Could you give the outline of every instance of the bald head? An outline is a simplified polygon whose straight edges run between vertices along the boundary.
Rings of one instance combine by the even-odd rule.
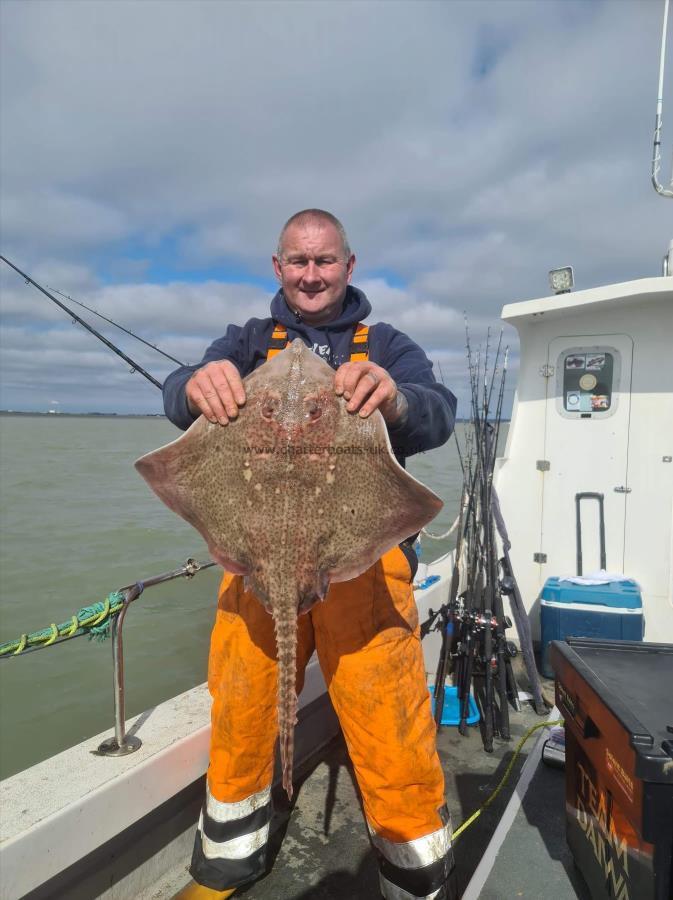
[[[334,227],[338,233],[342,243],[344,260],[351,256],[351,251],[345,229],[340,220],[328,211],[313,208],[303,210],[294,214],[284,225],[279,236],[277,250],[277,255],[280,259],[283,255],[283,246],[286,233],[290,227],[295,226],[303,228],[308,227],[322,227],[328,224]]]
[[[344,229],[338,219],[326,211],[308,208],[291,217],[281,231],[277,253],[272,259],[274,271],[279,281],[286,304],[297,317],[314,326],[320,326],[336,319],[341,313],[355,263],[355,257],[350,250]]]

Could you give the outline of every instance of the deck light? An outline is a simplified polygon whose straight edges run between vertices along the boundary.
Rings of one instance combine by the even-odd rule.
[[[574,285],[573,270],[571,266],[550,270],[549,275],[549,283],[552,290],[555,294],[570,292]]]

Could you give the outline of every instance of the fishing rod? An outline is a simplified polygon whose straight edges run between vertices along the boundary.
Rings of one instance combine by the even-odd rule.
[[[131,374],[137,371],[154,385],[161,390],[164,386],[141,366],[131,358],[67,306],[1,254],[0,260],[4,262],[25,279],[26,283],[31,284],[67,313],[72,319],[80,324],[88,331],[96,337],[117,355],[131,366]]]
[[[485,658],[489,660],[489,649],[493,662],[491,669],[497,680],[497,689],[499,700],[499,731],[502,739],[510,739],[508,696],[515,708],[519,708],[518,692],[511,665],[513,646],[506,641],[505,629],[511,626],[511,621],[504,615],[503,592],[499,576],[499,562],[496,543],[493,507],[493,477],[501,422],[509,349],[505,348],[493,420],[488,421],[502,345],[502,334],[501,330],[488,392],[488,397],[484,405],[483,439],[482,446],[485,457],[484,465],[485,479],[483,487],[484,498],[482,509],[483,526],[487,537],[487,553],[489,588],[489,603],[493,616],[495,649],[488,647],[488,630],[486,636]],[[494,717],[493,724],[494,730],[497,724]],[[491,708],[495,714],[495,707],[492,703]],[[488,620],[488,610],[484,614]],[[487,376],[484,383],[486,391]],[[492,682],[491,689],[496,687]]]
[[[452,641],[454,630],[454,624],[449,611],[455,603],[458,593],[460,578],[460,568],[459,561],[462,553],[463,525],[463,516],[466,506],[466,497],[464,492],[461,496],[458,524],[458,533],[452,577],[449,593],[449,601],[441,611],[441,626],[442,641],[439,660],[434,687],[435,710],[434,715],[437,728],[441,726],[446,690],[446,678],[449,673],[450,655],[450,645]]]
[[[180,366],[184,366],[186,364],[167,353],[154,344],[146,340],[140,336],[94,309],[55,288],[51,288],[55,293],[74,303],[92,313],[142,343],[164,356],[166,358],[176,363]]]
[[[506,631],[513,623],[504,613],[503,594],[509,594],[510,584],[502,585],[496,540],[495,497],[493,478],[502,413],[509,349],[502,347],[502,332],[496,342],[488,331],[485,345],[474,350],[466,320],[466,349],[470,386],[471,414],[463,451],[456,435],[456,442],[463,478],[457,547],[448,599],[437,612],[432,610],[421,630],[422,637],[432,630],[441,630],[442,640],[435,681],[435,719],[440,725],[445,689],[445,679],[452,672],[459,703],[459,731],[465,735],[471,710],[471,685],[475,684],[480,707],[484,750],[491,753],[495,733],[505,740],[510,739],[509,702],[519,710],[518,691],[511,663],[517,648],[506,639]]]
[[[484,516],[484,511],[488,509],[488,451],[486,446],[489,408],[488,371],[490,332],[490,327],[486,336],[483,372],[483,389],[481,403],[479,403],[480,369],[477,370],[475,393],[478,402],[473,414],[475,423],[479,470],[479,508],[481,512],[480,521],[474,523],[476,543],[479,547],[479,559],[480,569],[478,580],[482,618],[478,621],[484,628],[480,635],[482,652],[480,662],[483,662],[484,689],[484,749],[488,752],[492,752],[495,727],[493,671],[493,632],[492,621],[495,609],[492,569],[491,532],[488,516]]]

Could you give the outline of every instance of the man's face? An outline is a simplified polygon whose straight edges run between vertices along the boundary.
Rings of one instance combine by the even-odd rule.
[[[347,286],[350,281],[355,261],[354,254],[346,259],[340,234],[331,222],[314,221],[303,224],[292,224],[284,234],[281,257],[273,256],[273,266],[290,307],[301,314],[302,319],[309,325],[322,325],[335,319],[340,314]]]

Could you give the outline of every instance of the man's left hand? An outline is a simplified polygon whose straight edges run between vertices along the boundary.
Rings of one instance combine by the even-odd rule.
[[[347,411],[354,413],[359,411],[359,415],[364,418],[370,415],[375,409],[379,409],[388,425],[396,424],[406,415],[407,401],[403,394],[398,390],[395,382],[385,369],[369,361],[346,362],[337,369],[335,377],[335,391],[337,395],[343,395],[347,402]]]

